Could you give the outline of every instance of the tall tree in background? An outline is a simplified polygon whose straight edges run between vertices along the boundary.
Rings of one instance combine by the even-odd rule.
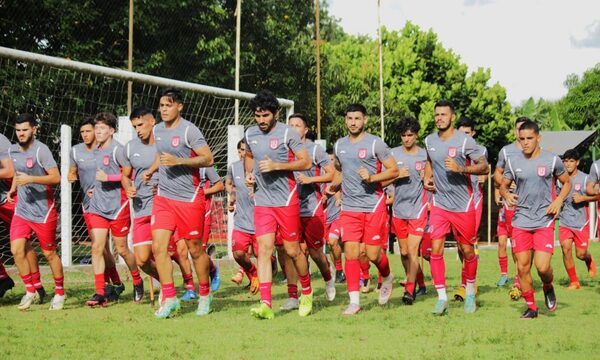
[[[580,77],[574,74],[569,76],[565,82],[569,92],[558,102],[558,111],[559,115],[571,128],[580,130],[589,129],[598,129],[600,126],[600,62],[588,70]]]

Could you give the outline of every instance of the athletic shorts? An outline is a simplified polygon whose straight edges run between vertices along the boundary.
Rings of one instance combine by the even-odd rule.
[[[157,195],[154,200],[151,225],[152,231],[157,230],[168,230],[173,232],[177,229],[180,237],[186,239],[199,239],[203,238],[203,231],[205,214],[204,201],[204,195],[201,193],[196,196],[197,199],[193,202],[180,201]]]
[[[427,221],[427,212],[423,211],[420,217],[416,219],[401,219],[396,217],[392,217],[392,228],[396,236],[400,239],[404,239],[408,238],[408,235],[419,236],[423,236],[424,231]]]
[[[132,238],[133,246],[152,245],[151,217],[152,216],[145,216],[143,217],[135,218],[133,226],[133,234]]]
[[[435,206],[432,206],[430,212],[430,218],[431,240],[438,240],[443,238],[450,233],[450,227],[457,242],[464,244],[472,245],[475,243],[476,231],[475,227],[476,223],[476,213],[474,209],[466,212],[454,212],[445,210]]]
[[[509,210],[502,206],[499,211],[498,221],[497,228],[497,234],[500,238],[500,236],[506,236],[510,238],[512,237],[512,230],[513,232],[512,224],[512,220],[515,214],[515,210]]]
[[[325,232],[325,219],[322,213],[318,215],[311,217],[301,217],[300,220],[301,238],[306,244],[308,248],[315,249],[321,249],[324,244],[323,240]]]
[[[13,202],[5,201],[4,203],[0,205],[0,221],[2,221],[5,225],[7,229],[10,228],[12,219],[14,215],[15,207],[15,203]]]
[[[205,200],[205,213],[203,229],[203,246],[206,247],[208,243],[210,236],[211,229],[212,223],[212,201],[210,198]]]
[[[385,207],[374,212],[355,212],[342,210],[339,217],[341,231],[342,241],[360,242],[367,245],[382,246],[387,243],[386,224],[388,217]]]
[[[93,213],[88,213],[89,229],[109,229],[113,237],[125,237],[129,232],[131,225],[130,211],[129,206],[125,206],[116,219],[109,219],[97,214]]]
[[[256,257],[258,256],[258,244],[255,235],[235,229],[233,229],[232,236],[232,251],[240,251],[247,252],[250,247],[252,248],[253,252]]]
[[[340,239],[341,235],[340,221],[339,217],[336,219],[329,224],[325,224],[325,230],[324,234],[325,240],[326,241],[331,238],[336,239]]]
[[[587,225],[581,230],[571,228],[564,226],[559,226],[559,238],[561,243],[566,240],[571,239],[574,241],[576,248],[583,249],[588,249],[589,245],[589,225]]]
[[[86,212],[83,212],[82,214],[87,231],[90,238],[91,240],[91,228],[90,217],[90,213]]]
[[[430,234],[430,233],[425,232],[427,233],[423,233],[422,239],[420,245],[420,252],[421,256],[426,257],[430,257],[432,252],[432,242]]]
[[[518,228],[513,228],[511,240],[513,248],[513,253],[517,253],[531,250],[545,252],[553,254],[554,248],[554,221],[552,225],[548,227],[533,230],[529,230]]]
[[[475,221],[475,231],[476,237],[479,230],[482,218],[483,210],[483,199],[480,199],[479,204],[479,205],[475,207],[476,216]]]
[[[255,235],[257,238],[266,234],[275,234],[285,241],[300,241],[300,213],[299,204],[281,207],[275,207],[255,206],[254,212],[255,230]]]
[[[10,241],[24,238],[30,241],[32,232],[37,236],[41,249],[50,251],[56,249],[57,245],[56,232],[58,217],[55,209],[53,208],[48,216],[48,220],[44,223],[35,223],[27,220],[17,215],[13,215],[10,231]]]

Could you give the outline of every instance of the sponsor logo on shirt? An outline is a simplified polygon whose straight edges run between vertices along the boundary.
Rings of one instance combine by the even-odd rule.
[[[553,249],[553,245],[551,244],[546,244],[545,247],[551,249]]]
[[[134,152],[133,157],[139,157],[142,156],[138,153],[135,153]]]
[[[104,166],[108,166],[110,162],[110,156],[106,155],[104,155],[103,158],[103,164]]]
[[[546,167],[544,166],[538,166],[537,168],[537,172],[538,176],[542,176],[541,177],[546,175]]]
[[[420,171],[423,170],[423,162],[419,161],[418,160],[415,164],[415,167],[416,171]]]
[[[359,149],[357,154],[360,159],[365,159],[367,154],[367,149],[365,148],[361,148]]]
[[[180,136],[173,136],[171,140],[171,143],[172,147],[178,147],[180,143]]]
[[[575,191],[580,191],[581,189],[581,184],[579,183],[575,183],[574,186]]]
[[[277,148],[279,144],[279,140],[277,138],[273,138],[269,140],[269,147],[273,150]]]
[[[457,148],[455,147],[449,147],[448,150],[448,156],[452,157],[452,158],[456,157],[457,153]]]
[[[26,167],[28,168],[32,168],[33,166],[33,159],[32,157],[28,157],[26,160]]]

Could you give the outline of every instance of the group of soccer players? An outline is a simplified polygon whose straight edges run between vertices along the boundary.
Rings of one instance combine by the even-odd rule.
[[[124,290],[108,243],[109,235],[132,275],[135,302],[140,302],[145,292],[139,269],[160,282],[161,294],[157,318],[169,318],[181,308],[173,280],[173,260],[180,266],[186,288],[181,300],[198,300],[197,316],[204,316],[211,312],[212,293],[219,287],[218,269],[207,253],[210,224],[210,196],[225,189],[229,195],[228,210],[234,212],[232,251],[241,273],[232,280],[240,283],[244,272],[250,281],[249,292],[260,293],[260,303],[250,313],[259,319],[273,319],[272,286],[277,254],[288,285],[288,299],[280,310],[298,309],[300,317],[312,313],[313,297],[308,258],[315,262],[325,283],[325,297],[331,302],[336,296],[335,282],[346,282],[350,302],[343,315],[354,315],[361,311],[360,293],[369,283],[369,262],[379,271],[379,304],[385,305],[391,298],[394,280],[386,253],[390,231],[397,235],[405,274],[403,303],[410,305],[426,291],[418,255],[428,259],[438,299],[432,311],[434,315],[448,314],[444,252],[446,236],[452,231],[462,262],[460,297],[466,313],[476,312],[476,279],[478,260],[475,248],[483,206],[481,184],[488,174],[487,150],[474,141],[474,123],[464,118],[457,121],[453,103],[442,99],[435,104],[435,132],[424,138],[424,148],[418,147],[420,126],[414,118],[403,118],[396,127],[402,144],[392,149],[380,138],[365,131],[368,115],[364,105],[350,103],[344,111],[347,136],[336,141],[330,154],[308,137],[310,123],[302,113],[289,116],[288,125],[278,121],[280,108],[277,98],[267,90],[260,91],[249,103],[257,124],[248,128],[237,146],[240,160],[229,165],[224,185],[213,167],[213,155],[200,129],[182,117],[184,95],[175,88],[162,91],[159,103],[161,122],[157,124],[150,110],[136,107],[129,116],[137,137],[123,146],[113,138],[117,125],[116,116],[105,112],[84,120],[79,127],[82,142],[72,148],[69,181],[78,181],[84,194],[82,211],[91,241],[95,292],[86,305],[100,307],[117,298]],[[537,318],[530,267],[534,263],[542,280],[546,307],[553,312],[557,305],[550,262],[554,247],[554,219],[560,216],[560,238],[571,289],[580,288],[570,251],[574,242],[577,257],[586,262],[592,278],[597,269],[588,250],[588,203],[598,199],[600,161],[593,164],[590,177],[577,170],[579,155],[569,150],[562,158],[541,149],[538,124],[520,117],[515,124],[516,141],[501,150],[493,178],[497,191],[496,201],[501,207],[498,224],[500,277],[499,287],[508,284],[507,238],[511,239],[517,270],[512,298],[524,298],[528,306],[522,318]],[[37,123],[31,114],[21,114],[14,123],[18,143],[11,145],[5,137],[0,137],[1,218],[10,228],[11,251],[27,292],[18,307],[25,310],[45,296],[30,236],[35,233],[55,279],[55,293],[49,309],[62,310],[65,301],[62,266],[56,250],[57,215],[54,205],[52,186],[60,182],[59,170],[47,146],[35,139]],[[15,284],[0,267],[0,296]],[[336,274],[322,248],[327,243]],[[132,227],[133,251],[127,247],[127,236]],[[198,293],[193,282],[192,263],[198,280]]]

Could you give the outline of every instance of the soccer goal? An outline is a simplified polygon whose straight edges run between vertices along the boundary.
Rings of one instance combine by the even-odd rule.
[[[80,142],[77,124],[86,116],[90,116],[102,111],[109,111],[122,118],[117,138],[122,142],[129,140],[134,134],[127,121],[128,82],[132,83],[132,105],[158,109],[158,98],[162,88],[174,87],[183,91],[185,95],[183,115],[186,119],[194,123],[201,129],[213,152],[218,173],[224,178],[228,163],[238,160],[236,145],[243,135],[244,126],[253,123],[253,113],[246,107],[253,94],[136,73],[0,47],[0,130],[11,142],[15,140],[13,122],[18,113],[31,112],[40,123],[37,139],[47,144],[61,167],[62,184],[54,190],[60,217],[58,233],[63,264],[67,266],[86,262],[90,256],[91,246],[81,213],[82,194],[77,183],[71,185],[67,180],[70,146]],[[212,208],[212,226],[209,241],[217,245],[217,257],[231,256],[231,215],[227,213],[226,194],[222,193],[213,197]],[[12,264],[7,228],[0,223],[0,259],[7,264]],[[293,113],[294,101],[279,99],[288,116]]]

